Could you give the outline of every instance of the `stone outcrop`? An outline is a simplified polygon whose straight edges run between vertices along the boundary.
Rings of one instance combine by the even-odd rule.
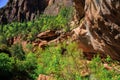
[[[4,7],[0,9],[0,23],[5,23],[15,21],[26,21],[35,19],[39,14],[43,13],[44,9],[47,7],[49,0],[33,0],[35,1],[31,0],[9,0],[8,4]]]
[[[71,7],[73,5],[72,0],[49,0],[48,6],[47,7],[44,12],[44,14],[49,15],[57,15],[59,12],[61,8],[66,7]]]
[[[73,0],[73,5],[75,8],[75,13],[74,18],[76,22],[77,20],[78,24],[79,22],[84,16],[84,12],[85,0]]]
[[[73,30],[74,32],[73,37],[80,43],[80,47],[82,47],[85,52],[96,53],[106,54],[110,55],[112,59],[120,60],[120,1],[118,0],[85,0],[85,4],[84,11],[85,15],[84,19],[80,25],[80,26]],[[84,0],[74,0],[75,2],[77,1],[79,5],[80,4],[82,3],[80,2]],[[77,9],[81,8],[81,6],[76,4],[76,6],[79,7],[75,9]],[[79,15],[82,11],[81,12],[77,10]],[[78,18],[80,18],[79,16]]]
[[[59,12],[61,8],[61,7],[66,6],[66,7],[68,6],[72,6],[72,0],[33,0],[35,1],[31,0],[9,0],[8,4],[4,7],[0,9],[0,23],[6,23],[16,21],[20,21],[20,22],[33,20],[34,19],[39,15],[42,13],[46,14],[47,15],[57,15]]]

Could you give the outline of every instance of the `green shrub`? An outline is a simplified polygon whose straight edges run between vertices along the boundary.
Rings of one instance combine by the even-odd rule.
[[[35,71],[37,67],[37,60],[34,54],[33,53],[29,53],[25,56],[25,60],[21,60],[17,59],[16,62],[15,67],[17,68],[14,68],[14,69],[16,73],[14,74],[15,76],[20,78],[23,79],[23,76],[25,80],[28,79],[34,79],[37,77],[33,75],[36,75]]]
[[[76,61],[80,56],[81,55],[81,51],[80,53],[78,49],[77,51],[77,47],[75,43],[70,43],[69,45],[65,42],[62,44],[58,44],[55,48],[55,45],[48,46],[44,51],[39,52],[39,54],[37,53],[35,54],[39,55],[38,60],[39,65],[38,66],[37,74],[41,74],[52,75],[50,74],[55,75],[53,76],[57,79],[55,80],[76,80],[82,77],[80,75],[77,67],[80,67],[77,65],[76,67],[77,62],[76,64]],[[73,60],[75,59],[76,57],[76,60]]]
[[[5,35],[7,39],[17,36],[21,35],[24,36],[22,35],[26,35],[28,36],[28,40],[34,40],[36,35],[41,32],[49,29],[50,30],[51,30],[66,29],[63,31],[67,31],[68,27],[69,29],[68,24],[69,20],[71,20],[72,13],[72,9],[71,7],[69,8],[62,8],[60,12],[57,16],[52,16],[42,15],[37,19],[33,21],[23,22],[24,23],[17,22],[13,22],[9,24],[4,25],[0,25],[0,34],[4,34],[4,37]]]
[[[13,68],[14,63],[14,59],[9,57],[6,53],[0,53],[0,75],[1,79],[4,78],[2,79],[7,79],[8,78],[9,79],[12,75],[12,71],[14,67]]]
[[[11,53],[11,56],[17,59],[23,60],[25,55],[23,54],[25,54],[23,50],[22,45],[18,43],[19,44],[16,44],[12,45],[9,49]]]
[[[119,80],[120,78],[119,73],[118,73],[113,70],[109,70],[105,69],[104,64],[103,62],[102,64],[102,61],[100,57],[98,56],[96,57],[94,57],[91,62],[90,65],[90,69],[92,74],[92,78],[91,76],[92,80],[93,78],[97,80]],[[110,61],[111,60],[109,56],[107,59],[107,61]]]
[[[3,79],[16,80],[22,80],[33,79],[31,80],[36,79],[37,75],[38,76],[35,72],[35,71],[37,68],[37,61],[36,56],[32,53],[30,53],[26,55],[24,60],[14,59],[16,58],[10,57],[5,53],[0,53],[0,75],[1,79],[5,80]]]

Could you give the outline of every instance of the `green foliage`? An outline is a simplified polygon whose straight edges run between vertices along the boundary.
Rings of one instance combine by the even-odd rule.
[[[8,55],[4,53],[0,53],[0,78],[2,79],[6,79],[11,77],[12,76],[11,73],[13,69],[13,66],[14,62],[13,58],[9,58],[9,56]]]
[[[33,75],[36,75],[35,71],[37,66],[37,60],[34,54],[32,53],[28,53],[30,54],[25,55],[25,60],[20,60],[13,57],[9,57],[6,53],[0,53],[0,77],[4,79],[15,80],[21,80],[34,79],[37,77]]]
[[[107,56],[106,61],[106,62],[110,63],[108,62],[112,62],[112,60],[110,56]]]
[[[120,80],[120,74],[113,70],[109,70],[105,69],[104,64],[99,56],[94,57],[88,64],[87,60],[83,56],[82,52],[79,50],[76,43],[72,42],[68,44],[67,43],[69,42],[65,42],[55,45],[50,45],[48,46],[43,50],[39,48],[37,49],[38,48],[34,49],[37,51],[33,52],[33,48],[32,44],[29,44],[26,46],[29,51],[25,52],[24,52],[21,44],[8,45],[7,40],[11,39],[14,37],[18,36],[22,36],[23,39],[30,42],[33,41],[36,37],[36,35],[43,31],[48,30],[61,30],[65,31],[65,32],[70,30],[70,28],[68,25],[69,20],[71,20],[72,12],[72,8],[62,8],[60,12],[57,16],[52,16],[42,15],[37,19],[33,21],[24,22],[22,23],[18,22],[14,22],[6,25],[0,25],[0,51],[8,50],[10,53],[11,54],[7,53],[0,53],[0,78],[3,80],[36,80],[39,74],[50,75],[54,75],[52,76],[56,79],[54,80]],[[113,62],[109,56],[104,61],[110,64]],[[10,55],[8,56],[7,54],[8,54]]]
[[[0,35],[0,44],[6,44],[6,40],[4,35]]]
[[[17,59],[16,61],[15,68],[16,66],[15,72],[16,70],[16,75],[15,73],[16,77],[22,78],[21,79],[23,79],[22,76],[23,78],[24,75],[25,79],[26,80],[26,78],[30,79],[28,78],[32,79],[37,78],[33,75],[36,75],[35,72],[37,65],[37,61],[36,56],[32,53],[30,53],[25,56],[25,60],[21,60]]]
[[[12,71],[13,67],[12,67],[14,63],[14,62],[13,58],[9,58],[9,56],[8,55],[4,53],[0,53],[0,75],[3,76],[7,75]]]
[[[53,45],[49,46],[44,50],[42,52],[42,50],[35,52],[38,58],[38,63],[39,63],[35,72],[39,75],[39,74],[52,75],[54,76],[55,80],[119,80],[120,78],[119,73],[118,73],[113,70],[109,70],[105,69],[104,64],[99,56],[99,55],[95,57],[88,63],[86,61],[83,56],[82,52],[78,50],[76,43],[72,43],[66,44],[66,42],[63,42],[63,43],[56,45],[58,46]],[[110,61],[110,60],[109,56],[108,58],[104,60]],[[84,72],[84,73],[81,72],[85,71]]]
[[[24,52],[21,44],[17,43],[19,44],[16,44],[12,45],[9,49],[11,53],[11,55],[15,58],[22,60],[24,59]]]
[[[4,35],[0,35],[0,48],[1,50],[6,49],[7,49],[7,42],[6,44],[7,41]]]
[[[94,57],[90,64],[90,68],[92,73],[91,78],[91,79],[95,78],[93,79],[100,80],[119,80],[120,78],[119,73],[118,73],[113,70],[108,70],[104,68],[104,63],[103,65],[102,61],[99,56],[95,57]],[[105,60],[110,61],[110,57],[109,57]]]
[[[71,17],[72,13],[72,9],[71,7],[69,8],[62,8],[60,12],[57,16],[52,16],[42,15],[37,19],[33,21],[23,22],[24,23],[17,22],[13,22],[9,24],[5,25],[0,25],[0,34],[4,34],[5,38],[7,39],[17,36],[22,35],[23,37],[24,38],[25,38],[30,41],[33,41],[34,40],[36,35],[41,32],[49,29],[50,30],[63,29],[67,29],[68,27],[68,25],[67,25]],[[25,37],[23,36],[26,35]]]
[[[9,45],[12,43],[8,44],[8,41],[10,42],[12,42],[8,40],[12,40],[13,38],[14,37],[21,36],[21,38],[25,40],[30,42],[35,40],[35,39],[38,33],[39,34],[41,32],[49,29],[50,30],[62,30],[67,31],[69,30],[68,23],[71,18],[72,12],[72,8],[62,8],[60,12],[57,16],[52,16],[42,15],[37,19],[33,21],[23,22],[24,23],[17,22],[13,22],[9,24],[4,25],[0,25],[0,50],[5,50],[10,51],[10,55],[11,55],[15,58],[20,58],[18,59],[23,60],[25,56],[24,55],[24,50],[23,52],[22,48],[20,44],[11,45],[13,46]]]
[[[8,79],[17,80],[22,80],[20,79],[26,80],[30,79],[34,80],[41,74],[48,75],[52,75],[55,80],[119,80],[120,78],[119,73],[113,70],[109,70],[105,69],[103,61],[99,56],[99,55],[95,57],[88,63],[86,59],[84,58],[82,53],[78,48],[76,43],[72,43],[72,42],[68,44],[65,42],[62,43],[57,45],[57,46],[53,44],[49,46],[48,46],[43,50],[38,48],[33,54],[32,52],[26,53],[24,55],[24,59],[20,59],[19,57],[15,57],[12,55],[13,57],[9,57],[8,55],[4,53],[0,53],[0,70],[2,73],[0,76],[4,76],[10,78]],[[106,60],[105,58],[105,63],[106,61],[107,60],[110,64],[110,60],[109,56]],[[17,47],[18,49],[18,53],[19,51],[19,47]],[[15,52],[17,52],[16,49]]]
[[[38,64],[39,62],[37,73],[40,74],[44,74],[49,75],[53,74],[56,79],[57,80],[80,80],[78,79],[82,77],[80,75],[79,72],[78,67],[79,67],[76,63],[75,61],[78,60],[79,56],[80,58],[81,53],[78,49],[77,51],[77,47],[75,43],[72,43],[68,45],[68,43],[67,45],[65,41],[63,44],[59,44],[59,45],[55,47],[54,45],[49,46],[43,51],[37,53],[38,57],[39,57],[38,60]],[[74,57],[73,55],[74,53]],[[75,58],[76,56],[76,60]]]

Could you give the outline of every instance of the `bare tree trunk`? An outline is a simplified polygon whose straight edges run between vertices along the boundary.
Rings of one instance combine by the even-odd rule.
[[[85,0],[85,9],[84,7],[85,14],[85,18],[84,20],[78,28],[74,29],[74,36],[80,43],[80,47],[82,47],[84,51],[88,52],[101,53],[107,54],[111,56],[111,58],[118,60],[120,60],[120,1],[118,0]],[[75,1],[77,0],[73,0]]]

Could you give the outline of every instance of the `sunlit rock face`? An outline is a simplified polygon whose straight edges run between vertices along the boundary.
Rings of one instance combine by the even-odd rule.
[[[56,15],[60,12],[61,8],[66,7],[73,7],[73,3],[72,0],[49,0],[48,6],[47,7],[44,12],[44,14],[49,15]]]
[[[109,54],[113,59],[120,60],[120,1],[118,0],[85,0],[85,5],[84,10],[85,16],[83,21],[82,22],[79,27],[73,30],[74,32],[74,38],[76,38],[80,44],[80,46],[85,52],[98,53],[98,52],[102,54],[102,53],[107,54]],[[82,4],[80,3],[84,0],[74,0],[74,1],[79,3],[76,3],[76,5],[78,8],[75,9],[78,11],[78,14],[81,14],[83,11],[83,10],[79,11],[76,9],[78,9],[82,6],[77,4]],[[77,17],[80,18],[80,17],[81,16]]]
[[[5,8],[0,9],[0,23],[5,23],[15,21],[26,21],[35,19],[37,15],[38,16],[41,12],[42,13],[46,7],[48,3],[48,0],[33,0],[35,1],[31,0],[9,0],[8,4],[4,7]]]

